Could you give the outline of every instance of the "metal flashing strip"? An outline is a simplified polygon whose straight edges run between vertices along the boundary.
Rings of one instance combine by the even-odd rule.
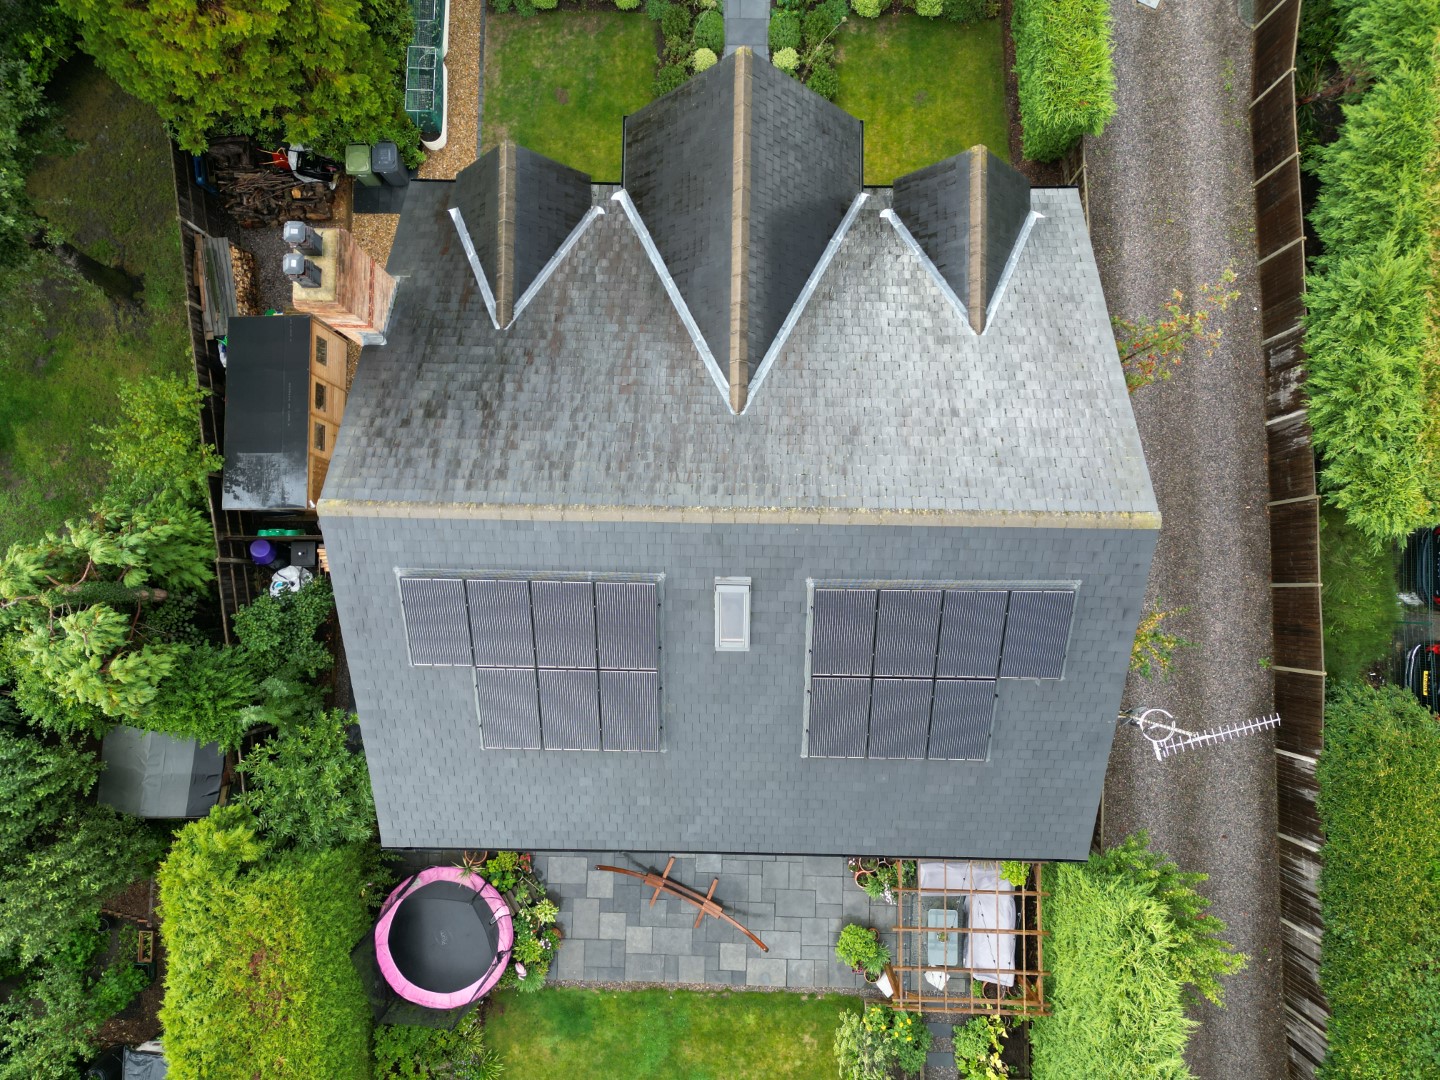
[[[787,342],[789,337],[849,230],[857,217],[861,207],[870,196],[863,191],[856,195],[845,215],[823,252],[769,347],[750,385],[748,399],[741,415],[745,414],[758,393],[773,364]]]
[[[605,213],[603,207],[593,206],[577,224],[552,256],[516,303],[510,326],[515,322],[532,299],[547,282],[558,266],[571,252],[585,231],[597,218]]]
[[[895,211],[891,207],[881,211],[879,216],[890,223],[902,241],[920,261],[936,285],[961,316],[965,330],[974,335],[967,308],[933,262],[913,236]]]
[[[448,212],[452,219],[480,290],[493,325],[497,329],[501,328],[498,320],[495,297],[474,247],[459,207],[450,207]]]
[[[687,332],[700,355],[710,376],[726,402],[726,407],[730,408],[730,387],[728,377],[720,368],[669,272],[645,224],[627,191],[621,188],[612,196],[612,200],[620,203],[661,281]]]
[[[1046,216],[1032,209],[1029,214],[1013,247],[986,310],[985,328],[982,335],[989,330],[996,312],[1019,260],[1035,222]]]

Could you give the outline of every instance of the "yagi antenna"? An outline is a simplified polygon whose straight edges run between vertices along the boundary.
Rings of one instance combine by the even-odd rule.
[[[1257,732],[1279,726],[1281,716],[1277,713],[1193,732],[1174,725],[1174,716],[1164,709],[1148,708],[1143,710],[1122,712],[1117,719],[1122,726],[1137,726],[1146,739],[1150,741],[1157,760],[1162,760],[1182,751],[1229,741]]]

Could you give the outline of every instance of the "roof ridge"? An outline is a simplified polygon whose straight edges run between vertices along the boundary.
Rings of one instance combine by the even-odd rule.
[[[752,175],[750,122],[752,114],[752,51],[742,46],[735,54],[731,186],[731,253],[730,266],[728,388],[731,411],[737,414],[743,412],[747,402],[749,377],[749,292],[750,202]]]

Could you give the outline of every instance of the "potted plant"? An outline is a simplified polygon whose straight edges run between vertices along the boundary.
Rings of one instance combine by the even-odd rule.
[[[835,950],[837,958],[871,982],[876,982],[891,959],[889,950],[881,941],[877,930],[855,924],[847,924],[841,931]]]

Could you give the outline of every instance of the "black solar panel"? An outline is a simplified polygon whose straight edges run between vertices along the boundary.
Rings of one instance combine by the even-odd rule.
[[[930,714],[932,680],[928,679],[876,679],[873,684],[869,738],[869,758],[902,758],[913,759],[925,757]]]
[[[936,674],[942,678],[994,678],[998,672],[1008,594],[1004,591],[946,590],[944,598],[944,606],[940,629],[939,652]]]
[[[943,680],[936,681],[930,732],[928,756],[932,759],[956,759],[985,760],[994,709],[996,683],[992,680]]]
[[[399,580],[411,661],[413,666],[469,666],[472,662],[470,632],[467,619],[464,582],[459,579],[406,577]]]
[[[657,631],[657,586],[653,583],[629,582],[597,582],[596,587],[596,616],[598,635],[599,666],[603,669],[655,671],[657,667],[658,636]]]
[[[538,665],[543,668],[596,668],[594,589],[591,582],[537,580],[530,582]]]
[[[474,663],[480,667],[520,667],[534,664],[534,647],[528,583],[522,580],[466,580],[466,588],[469,604],[469,617],[474,650]]]
[[[593,670],[564,670],[542,669],[538,672],[541,721],[545,749],[600,750],[600,730],[597,673]]]
[[[910,589],[906,590],[881,590],[879,594],[879,608],[875,634],[875,676],[931,678],[934,674],[941,607],[941,591]]]
[[[870,680],[862,678],[813,678],[810,700],[808,754],[817,757],[865,757],[867,745],[867,723],[870,700]]]
[[[488,749],[540,749],[541,737],[535,672],[533,668],[522,669],[480,669],[476,670],[477,702],[483,745]]]
[[[812,675],[870,675],[872,662],[876,597],[876,590],[815,589],[812,615],[812,646],[811,665]]]
[[[630,671],[601,671],[600,676],[600,692],[602,749],[617,751],[659,751],[658,675],[654,672]]]
[[[1000,673],[1002,678],[1058,678],[1062,675],[1075,594],[1070,591],[1015,591],[1011,593]]]

